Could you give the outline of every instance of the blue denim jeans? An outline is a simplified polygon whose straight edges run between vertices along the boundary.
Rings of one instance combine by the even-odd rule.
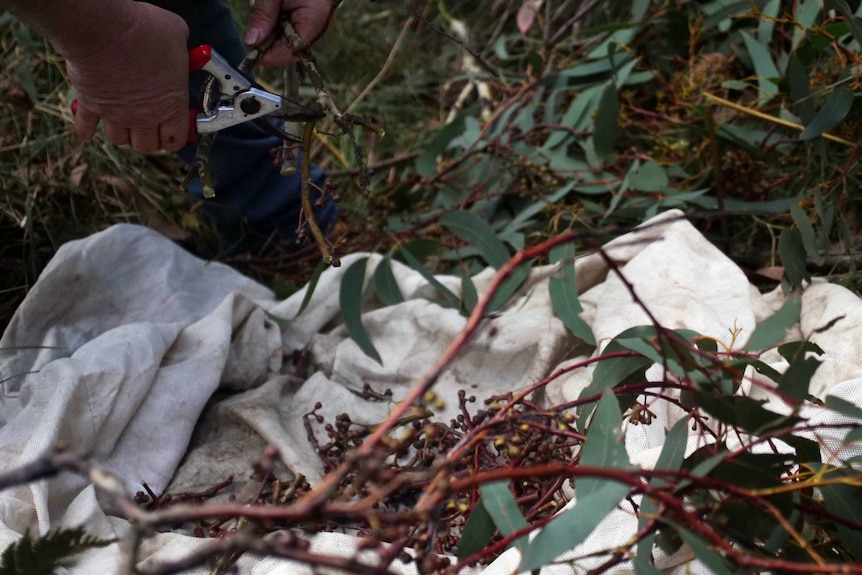
[[[221,235],[223,248],[233,250],[254,246],[276,234],[281,241],[294,242],[299,224],[301,177],[299,171],[293,176],[282,176],[274,165],[272,150],[282,143],[251,122],[219,132],[210,154],[216,197],[204,200],[204,209],[217,225]],[[235,67],[245,57],[245,47],[231,12],[223,0],[151,0],[152,4],[162,7],[183,17],[189,28],[189,48],[208,43]],[[325,231],[337,218],[337,205],[327,198],[322,206],[315,208],[315,219]],[[201,83],[204,77],[201,72],[191,76],[190,108],[198,108]],[[195,144],[188,144],[177,154],[189,165],[195,156]],[[312,178],[317,186],[323,187],[325,176],[320,168],[312,166]],[[190,190],[191,195],[202,198],[202,189],[199,181],[194,181]]]

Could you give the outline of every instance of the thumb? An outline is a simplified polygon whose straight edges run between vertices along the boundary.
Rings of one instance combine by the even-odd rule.
[[[256,0],[253,12],[249,20],[249,27],[245,37],[246,44],[254,46],[272,35],[276,26],[281,7],[281,0]]]

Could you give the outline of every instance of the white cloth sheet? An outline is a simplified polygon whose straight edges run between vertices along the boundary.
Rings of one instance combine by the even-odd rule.
[[[368,278],[382,258],[371,253],[345,256],[342,267],[325,271],[306,311],[297,316],[305,290],[278,302],[269,290],[223,265],[196,259],[150,229],[119,225],[62,247],[40,277],[0,340],[0,472],[8,471],[60,447],[90,453],[95,462],[118,473],[133,494],[145,480],[155,492],[204,489],[234,474],[240,489],[267,442],[279,448],[285,468],[318,482],[324,469],[308,440],[302,417],[320,400],[327,419],[346,411],[356,422],[382,421],[392,404],[361,400],[356,393],[367,381],[377,390],[392,389],[396,401],[432,365],[465,324],[465,318],[424,298],[434,292],[417,273],[395,262],[392,269],[406,302],[393,306],[370,305],[362,320],[383,361],[381,365],[364,355],[347,334],[338,306],[339,284],[345,269],[359,257],[368,257]],[[654,316],[667,327],[692,329],[729,344],[732,329],[740,330],[735,346],[742,346],[758,323],[776,311],[784,299],[780,292],[760,295],[740,270],[676,212],[667,212],[640,229],[609,243],[606,249]],[[570,336],[552,312],[547,286],[550,267],[535,270],[520,294],[500,313],[489,319],[435,387],[436,394],[449,400],[440,416],[445,422],[456,414],[459,388],[480,398],[523,388],[560,367],[598,352]],[[823,282],[812,285],[804,292],[802,318],[788,340],[811,338],[827,352],[811,388],[814,396],[836,395],[862,406],[862,301],[844,288]],[[0,492],[0,549],[29,530],[41,533],[60,525],[86,525],[91,533],[104,537],[122,536],[128,525],[105,510],[88,479],[70,472],[54,478]],[[577,259],[577,277],[586,319],[601,347],[623,330],[649,321],[618,276],[595,254]],[[655,463],[667,428],[684,414],[666,405],[652,425],[624,426],[630,459],[647,468]],[[571,557],[622,543],[633,533],[636,520],[622,509],[612,514]],[[167,532],[147,541],[141,552],[142,567],[179,557],[207,541]],[[118,568],[119,545],[87,552],[66,571],[73,574],[112,573]],[[552,383],[539,399],[551,404],[574,400],[590,380],[592,369],[581,369]],[[240,572],[257,574],[310,573],[305,567],[280,560],[245,557]],[[356,541],[345,535],[316,536],[313,546],[320,551],[350,553]],[[667,573],[706,572],[682,552],[658,565]],[[518,551],[510,550],[483,571],[485,575],[512,573],[518,563]],[[590,560],[545,569],[549,573],[577,573],[597,563]],[[313,375],[299,379],[295,359],[307,353]],[[813,421],[839,421],[839,416],[821,409],[809,412]],[[836,431],[823,453],[835,455],[844,435]],[[458,278],[440,277],[440,281],[458,293]],[[817,330],[839,315],[846,316],[825,332]],[[475,279],[480,291],[490,275],[485,272]],[[615,572],[630,572],[625,564]]]

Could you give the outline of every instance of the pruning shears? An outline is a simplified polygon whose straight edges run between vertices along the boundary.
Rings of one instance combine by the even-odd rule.
[[[323,118],[325,114],[320,110],[303,105],[289,97],[272,93],[253,84],[248,77],[259,59],[276,38],[272,37],[262,45],[250,51],[237,68],[233,67],[209,45],[201,45],[189,52],[189,72],[202,71],[208,73],[200,94],[201,111],[191,111],[189,141],[197,141],[197,148],[192,170],[184,183],[184,188],[190,182],[189,178],[196,174],[201,178],[204,198],[211,198],[215,194],[209,162],[209,151],[218,132],[232,126],[252,121],[270,134],[286,142],[301,142],[301,138],[289,127]],[[288,162],[282,164],[282,174],[290,174]],[[293,152],[287,147],[283,147],[283,157],[292,156]],[[283,120],[287,131],[269,119]]]
[[[233,67],[209,45],[200,45],[189,52],[189,72],[204,71],[211,75],[201,93],[201,111],[194,111],[189,140],[195,141],[198,135],[216,133],[224,129],[250,121],[254,122],[270,133],[284,140],[297,141],[296,137],[284,131],[276,125],[268,121],[268,118],[300,122],[317,120],[325,116],[322,112],[256,86],[239,70]],[[245,68],[252,67],[244,62]]]

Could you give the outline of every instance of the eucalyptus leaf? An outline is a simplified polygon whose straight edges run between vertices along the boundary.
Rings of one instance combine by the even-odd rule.
[[[851,9],[848,3],[844,0],[826,0],[825,6],[833,6],[840,12],[854,37],[857,43],[862,47],[862,24]]]
[[[417,258],[410,251],[399,248],[397,252],[407,265],[417,272],[443,296],[448,307],[458,307],[460,303],[460,298],[435,278],[433,274],[427,270]]]
[[[817,265],[822,265],[823,258],[818,247],[814,228],[807,214],[800,208],[798,204],[794,204],[791,208],[791,215],[801,236],[802,241],[807,253]]]
[[[787,331],[799,322],[802,307],[801,296],[797,293],[793,293],[787,299],[781,308],[774,314],[759,324],[755,329],[746,345],[747,351],[756,352],[773,347],[785,340]]]
[[[362,323],[363,290],[366,266],[369,258],[361,258],[349,266],[342,277],[339,292],[339,301],[344,323],[351,338],[366,355],[382,365],[382,359],[372,343]]]
[[[419,174],[424,177],[428,177],[432,175],[436,172],[437,159],[447,147],[452,140],[458,136],[464,131],[465,121],[465,115],[460,115],[453,121],[448,124],[438,131],[428,144],[426,144],[416,161],[416,169]]]
[[[603,478],[579,477],[575,484],[576,505],[558,516],[535,536],[523,552],[519,571],[527,571],[541,567],[585,540],[593,531],[617,506],[629,494],[630,485]],[[585,443],[580,456],[580,465],[617,469],[625,468],[630,464],[622,439],[621,427],[622,419],[617,400],[612,392],[606,391],[594,412]]]
[[[653,161],[649,161],[639,165],[639,166],[628,173],[627,180],[631,187],[638,190],[648,192],[662,192],[668,187],[669,181],[667,174],[663,168]]]
[[[832,395],[827,395],[825,402],[825,406],[829,409],[836,412],[851,418],[856,419],[862,422],[862,408],[856,404],[839,397]]]
[[[812,28],[822,8],[822,0],[797,0],[796,5],[795,22],[793,39],[791,45],[791,51],[795,51],[801,41],[810,28]]]
[[[490,314],[502,308],[507,302],[520,288],[529,276],[532,266],[532,261],[528,261],[515,268],[501,283],[489,302],[486,313]]]
[[[478,296],[476,288],[472,280],[468,275],[464,274],[461,279],[461,287],[462,299],[461,304],[463,312],[468,315],[472,312],[478,302]]]
[[[792,287],[801,286],[805,282],[810,282],[811,278],[806,268],[806,254],[802,240],[801,235],[797,229],[793,228],[788,228],[783,231],[779,237],[779,252],[784,269],[785,276]]]
[[[464,526],[459,540],[457,554],[458,559],[462,560],[480,551],[486,547],[496,531],[496,527],[492,518],[488,512],[484,504],[483,498],[480,496]]]
[[[552,307],[557,316],[574,336],[590,344],[595,346],[595,339],[590,327],[580,316],[583,311],[578,295],[574,264],[575,248],[573,244],[569,243],[553,248],[550,253],[550,259],[552,263],[560,263],[561,268],[557,275],[549,279],[548,286]]]
[[[710,546],[699,537],[687,529],[679,529],[679,534],[683,541],[692,551],[695,557],[707,567],[713,575],[734,575],[734,572],[725,558],[716,552],[712,550]]]
[[[619,115],[619,98],[616,86],[613,81],[608,81],[605,85],[600,96],[593,125],[593,145],[596,155],[603,159],[613,151],[617,137],[617,123]]]
[[[323,271],[330,266],[321,260],[317,263],[309,281],[299,309],[294,317],[297,317],[302,314],[310,302],[319,280]]]
[[[523,553],[518,572],[536,569],[551,562],[557,557],[582,543],[594,530],[617,506],[629,494],[629,486],[609,480],[603,480],[598,489],[589,493],[587,497],[579,498],[575,506],[559,515],[541,531],[529,544]]]
[[[439,222],[461,239],[477,248],[483,259],[494,268],[498,269],[508,262],[510,258],[509,253],[503,242],[499,240],[493,230],[486,222],[474,213],[465,211],[459,211],[444,215]]]
[[[796,55],[789,56],[787,68],[787,77],[794,105],[793,109],[797,114],[804,125],[809,125],[817,114],[817,110],[810,89],[810,83],[807,71]],[[814,151],[825,158],[826,148],[822,139],[813,141]],[[820,3],[815,0],[813,3]]]
[[[822,362],[816,358],[810,357],[799,356],[792,362],[783,375],[779,383],[779,391],[786,396],[801,400],[807,399],[808,395],[810,382],[814,374]]]
[[[521,512],[515,499],[508,487],[509,483],[506,479],[481,485],[479,489],[484,507],[501,533],[505,536],[528,527],[528,523]],[[523,551],[527,539],[526,535],[515,540],[514,545]]]
[[[800,135],[800,139],[804,141],[813,139],[819,137],[842,122],[848,115],[852,107],[854,99],[854,95],[846,84],[842,83],[833,90],[822,107],[808,124]]]
[[[758,100],[761,105],[774,97],[778,92],[777,79],[781,76],[776,67],[771,54],[766,46],[744,30],[740,32],[757,76],[758,80]]]
[[[373,275],[374,287],[374,291],[385,305],[395,305],[404,301],[404,299],[391,268],[391,259],[387,254],[378,264]]]
[[[824,506],[828,512],[838,518],[843,519],[848,523],[836,521],[835,527],[845,550],[849,552],[857,562],[862,561],[862,530],[853,527],[850,525],[862,525],[862,491],[859,487],[862,481],[862,475],[851,469],[830,470],[828,477],[833,478],[837,475],[847,483],[825,484],[817,486],[822,495]]]
[[[683,417],[666,434],[665,441],[654,469],[659,470],[678,471],[683,463],[687,446],[689,421]],[[639,508],[638,531],[644,529],[649,522],[658,511],[658,506],[654,500],[644,495]],[[640,539],[637,546],[637,557],[645,561],[650,557],[655,537],[655,531]],[[661,478],[656,477],[650,480],[650,486],[654,488],[663,486],[667,483]]]
[[[761,15],[757,30],[757,40],[763,45],[768,46],[772,39],[775,24],[781,5],[781,0],[768,0],[761,10]]]

